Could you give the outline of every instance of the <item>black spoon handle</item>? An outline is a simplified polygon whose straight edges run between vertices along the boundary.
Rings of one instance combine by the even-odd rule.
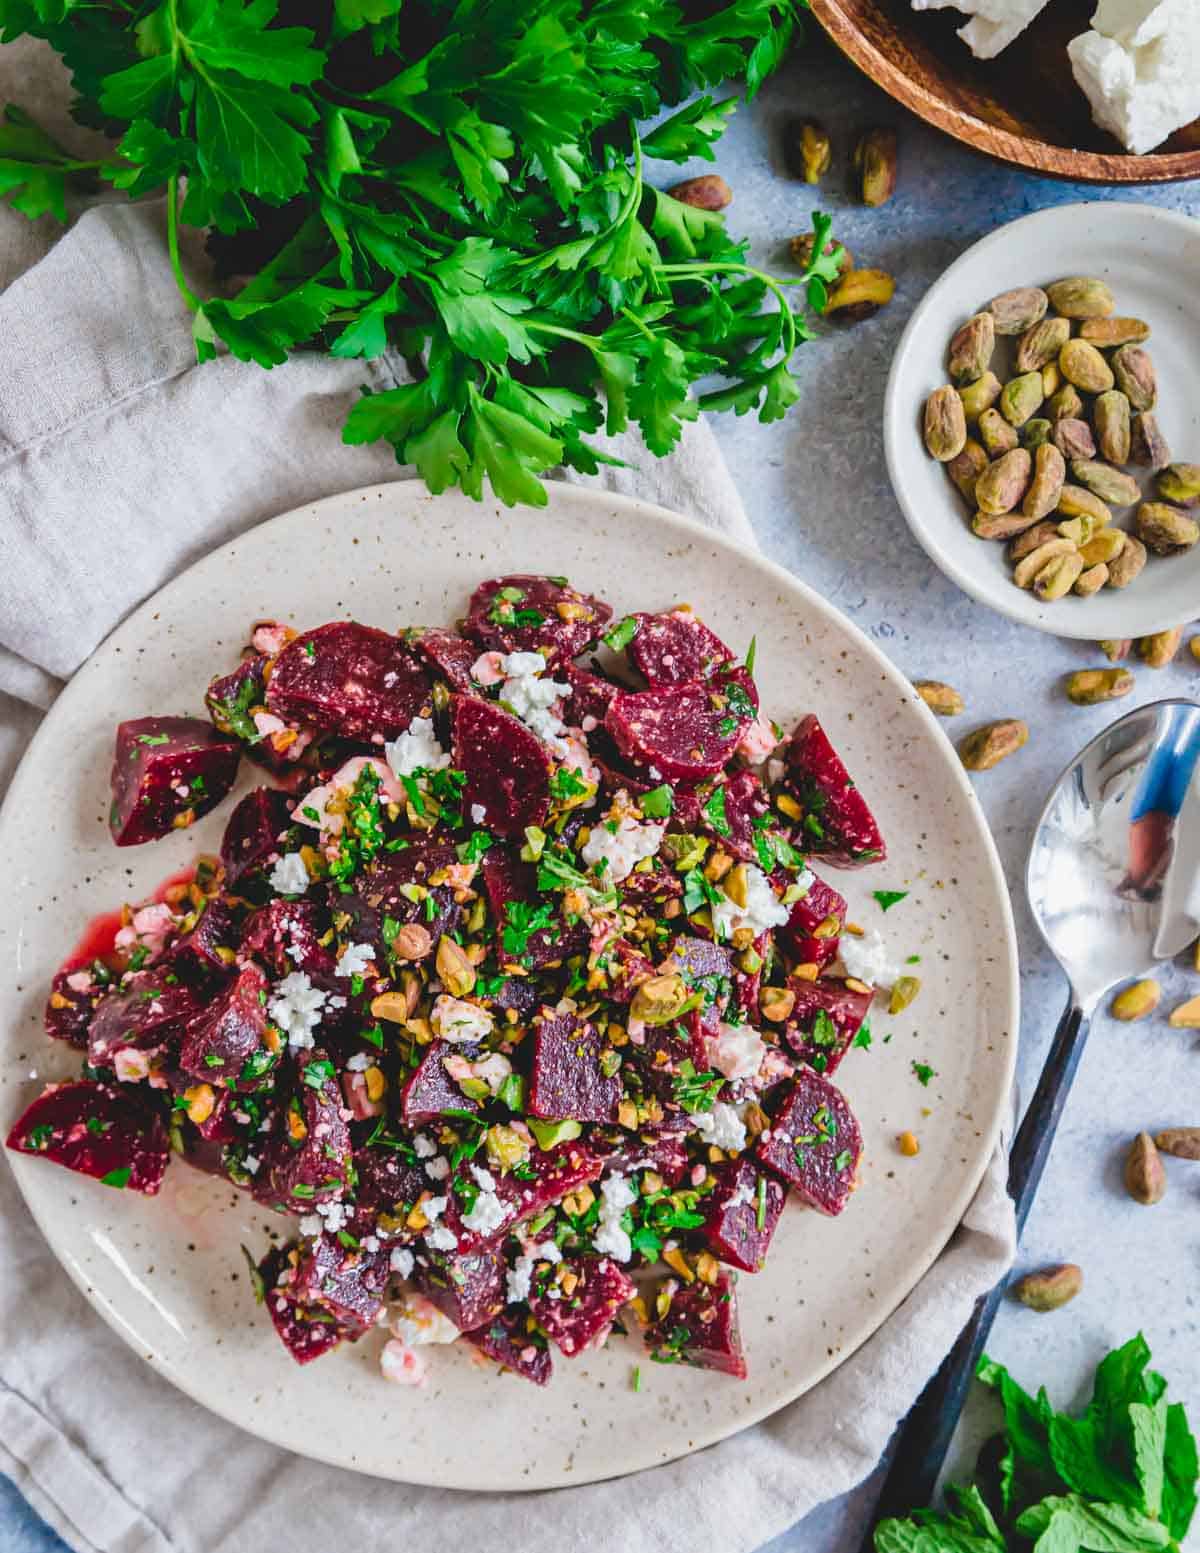
[[[931,1502],[937,1481],[1005,1288],[1003,1281],[979,1302],[955,1345],[902,1424],[876,1510],[875,1519],[906,1514]],[[1022,1231],[1039,1184],[1088,1034],[1088,1020],[1072,999],[1059,1024],[1035,1092],[1021,1122],[1010,1155],[1008,1187],[1014,1201],[1018,1236]],[[874,1533],[869,1533],[862,1553],[872,1553]]]

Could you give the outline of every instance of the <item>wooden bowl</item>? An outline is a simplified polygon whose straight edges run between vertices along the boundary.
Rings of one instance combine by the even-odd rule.
[[[1094,125],[1086,97],[1074,81],[1066,50],[1069,40],[1088,28],[1095,0],[1052,0],[1031,27],[995,60],[978,61],[955,33],[967,18],[957,11],[912,12],[907,0],[809,0],[813,15],[841,50],[890,96],[936,127],[977,150],[1031,171],[1072,180],[1109,184],[1152,183],[1200,177],[1200,120],[1173,135],[1153,154],[1137,156],[1120,152],[1118,142]]]

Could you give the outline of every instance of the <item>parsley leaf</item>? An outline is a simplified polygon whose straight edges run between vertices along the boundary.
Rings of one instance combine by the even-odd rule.
[[[878,902],[882,911],[887,912],[891,907],[906,899],[909,892],[900,891],[877,890],[872,892],[873,898]]]

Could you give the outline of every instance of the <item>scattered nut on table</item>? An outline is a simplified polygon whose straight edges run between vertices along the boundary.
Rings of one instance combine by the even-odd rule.
[[[1077,1264],[1065,1263],[1048,1266],[1027,1274],[1012,1285],[1012,1295],[1021,1303],[1037,1313],[1049,1313],[1062,1307],[1078,1296],[1083,1286],[1083,1271]]]
[[[1141,1205],[1150,1206],[1157,1204],[1164,1197],[1167,1187],[1166,1172],[1153,1139],[1145,1132],[1140,1132],[1134,1140],[1127,1155],[1124,1170],[1124,1182],[1129,1195]]]

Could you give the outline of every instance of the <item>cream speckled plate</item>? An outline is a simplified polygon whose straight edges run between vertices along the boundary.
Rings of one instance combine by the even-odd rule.
[[[1006,886],[974,794],[946,740],[905,680],[851,624],[783,570],[660,508],[554,484],[547,513],[510,513],[454,496],[432,497],[415,481],[350,493],[273,520],[206,558],[135,612],[76,675],[32,743],[0,817],[6,883],[0,903],[0,1127],[6,1130],[43,1079],[77,1072],[77,1056],[43,1036],[40,1016],[50,977],[93,913],[150,890],[200,849],[215,850],[231,801],[190,831],[145,847],[115,850],[104,825],[113,725],[125,716],[202,712],[202,692],[211,674],[235,662],[250,620],[274,615],[302,628],[346,614],[386,628],[453,620],[477,580],[506,571],[565,573],[624,612],[690,601],[737,652],[755,635],[762,704],[783,725],[817,711],[873,806],[892,852],[886,865],[835,877],[860,921],[885,928],[896,959],[919,953],[923,993],[903,1017],[876,1011],[872,1050],[852,1050],[837,1076],[861,1122],[867,1148],[860,1189],[838,1221],[789,1206],[765,1270],[739,1284],[749,1382],[646,1362],[635,1342],[614,1339],[603,1352],[560,1361],[545,1391],[472,1361],[465,1344],[432,1352],[426,1390],[397,1389],[378,1378],[378,1334],[301,1370],[288,1358],[249,1291],[239,1244],[263,1250],[268,1215],[232,1189],[175,1162],[157,1199],[119,1193],[41,1161],[8,1155],[28,1203],[65,1269],[114,1328],[151,1364],[198,1401],[253,1433],[301,1453],[396,1480],[499,1491],[554,1487],[632,1472],[709,1445],[798,1397],[856,1349],[907,1294],[943,1247],[977,1186],[999,1130],[1013,1070],[1018,1022],[1016,952]],[[878,887],[912,892],[884,918],[869,892]],[[906,1127],[920,1135],[920,1157],[901,1158],[893,1140]],[[937,1074],[923,1089],[910,1068],[928,1062]],[[643,1390],[631,1390],[631,1367],[641,1359]]]

